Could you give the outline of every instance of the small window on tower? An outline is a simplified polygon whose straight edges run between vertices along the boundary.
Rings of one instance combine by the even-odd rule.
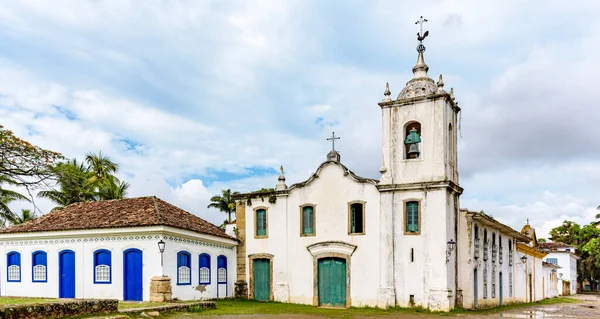
[[[420,203],[417,201],[410,201],[405,203],[405,234],[410,235],[416,235],[420,234]]]
[[[405,126],[405,137],[404,141],[405,145],[405,159],[414,159],[421,158],[421,124],[417,122],[411,122]]]

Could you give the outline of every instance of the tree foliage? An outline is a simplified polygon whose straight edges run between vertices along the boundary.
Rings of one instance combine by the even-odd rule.
[[[221,191],[223,195],[216,195],[210,198],[210,203],[206,208],[215,208],[220,211],[228,214],[228,223],[231,223],[231,213],[235,212],[236,206],[235,201],[231,195],[238,194],[238,192],[234,192],[232,193],[230,189],[225,189]]]
[[[17,137],[9,130],[0,125],[0,176],[8,177],[15,185],[27,187],[41,186],[45,186],[44,182],[53,177],[51,169],[52,165],[63,158],[60,153],[43,149]]]
[[[43,149],[17,137],[9,130],[0,125],[0,223],[4,226],[7,221],[10,221],[18,217],[11,210],[9,206],[11,202],[22,200],[27,202],[32,200],[16,190],[25,188],[29,193],[32,188],[46,186],[46,181],[52,179],[54,175],[52,171],[52,165],[63,158],[59,153]]]
[[[119,181],[114,175],[118,170],[118,165],[112,161],[109,157],[98,154],[89,153],[86,157],[85,163],[80,163],[75,159],[65,162],[58,163],[51,169],[57,178],[57,187],[39,192],[37,196],[49,199],[58,205],[55,209],[64,207],[77,202],[104,200],[125,198],[129,187],[129,183]]]
[[[20,215],[15,215],[10,221],[11,224],[14,225],[22,224],[31,220],[34,220],[36,217],[34,213],[32,213],[32,211],[28,209],[22,209]]]
[[[578,282],[582,283],[584,279],[588,280],[594,289],[600,279],[600,229],[595,227],[595,223],[591,223],[583,227],[571,221],[564,221],[562,225],[552,229],[550,232],[551,240],[555,242],[562,242],[576,247],[581,258],[578,262]]]

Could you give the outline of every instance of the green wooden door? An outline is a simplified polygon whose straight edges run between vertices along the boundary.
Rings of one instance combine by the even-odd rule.
[[[254,289],[253,294],[255,300],[264,301],[269,301],[270,297],[270,261],[267,259],[255,259],[253,262],[253,275]]]
[[[327,258],[323,259],[320,259],[318,263],[318,291],[319,305],[324,306],[346,306],[346,265],[345,260],[334,258]]]

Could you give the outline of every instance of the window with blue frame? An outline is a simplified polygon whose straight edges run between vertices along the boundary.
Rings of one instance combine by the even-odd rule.
[[[94,252],[94,284],[111,284],[111,265],[112,267],[111,258],[111,251],[104,249],[99,249]]]
[[[177,285],[191,285],[191,257],[190,253],[183,251],[177,253]]]
[[[47,256],[46,252],[42,251],[36,251],[32,253],[32,282],[47,282]]]
[[[202,284],[210,284],[210,255],[204,253],[199,255],[199,283]]]
[[[20,253],[16,252],[9,252],[7,255],[7,281],[10,282],[20,282],[21,280],[21,257]]]
[[[218,268],[217,272],[218,282],[219,284],[223,283],[227,283],[227,259],[225,256],[221,255],[217,257],[217,268]]]
[[[547,258],[546,261],[548,263],[555,264],[553,265],[558,265],[558,259],[556,258]]]

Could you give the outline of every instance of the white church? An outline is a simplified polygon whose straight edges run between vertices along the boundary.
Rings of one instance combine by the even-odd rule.
[[[275,191],[269,192],[254,192],[237,195],[239,202],[236,213],[238,233],[243,245],[238,248],[238,279],[247,281],[248,297],[259,300],[272,300],[321,306],[403,306],[420,305],[435,310],[447,310],[454,307],[456,295],[457,258],[453,251],[458,235],[459,197],[464,190],[459,186],[457,166],[457,123],[460,110],[451,93],[445,91],[441,75],[437,83],[428,76],[424,56],[424,46],[419,43],[417,62],[413,69],[414,76],[394,100],[388,86],[380,103],[382,118],[382,157],[379,180],[357,176],[342,163],[340,154],[333,149],[308,180],[287,187],[282,171]]]
[[[451,91],[445,91],[441,74],[437,83],[428,76],[428,68],[424,60],[424,46],[420,43],[412,77],[394,100],[387,84],[383,100],[378,103],[382,117],[382,156],[379,180],[358,176],[342,163],[340,154],[333,148],[324,161],[307,180],[287,187],[282,169],[274,191],[259,191],[236,195],[236,227],[241,243],[237,250],[238,283],[246,286],[242,296],[257,300],[270,300],[319,306],[349,307],[374,306],[385,308],[391,306],[409,307],[419,306],[432,310],[447,311],[456,307],[474,308],[489,307],[516,302],[529,302],[556,295],[556,291],[546,294],[547,288],[556,287],[555,270],[542,265],[543,252],[536,248],[528,234],[517,231],[482,213],[460,210],[459,197],[463,191],[459,184],[457,156],[457,132],[459,108]]]

